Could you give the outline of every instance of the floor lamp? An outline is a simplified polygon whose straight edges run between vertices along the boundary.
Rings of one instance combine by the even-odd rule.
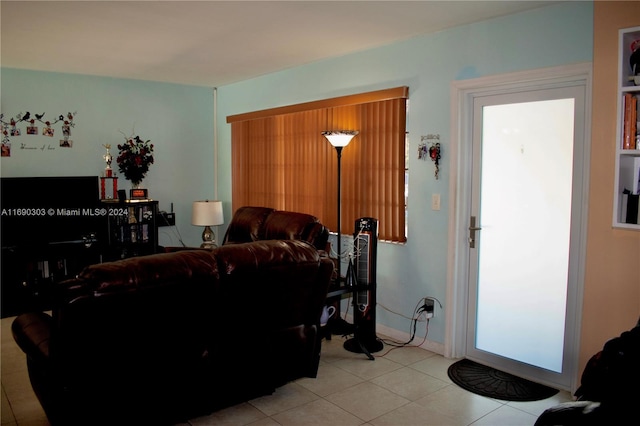
[[[342,149],[348,145],[354,136],[355,136],[359,133],[358,131],[344,130],[337,131],[323,131],[322,133],[336,150],[337,154],[337,281],[340,285],[341,275],[341,163]]]

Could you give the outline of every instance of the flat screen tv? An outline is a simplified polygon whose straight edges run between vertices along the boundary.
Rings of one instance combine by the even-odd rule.
[[[99,180],[98,176],[75,176],[71,177],[0,177],[1,240],[3,249],[14,247],[37,247],[67,243],[80,243],[88,236],[93,235],[98,237],[105,232],[106,216],[100,215]]]

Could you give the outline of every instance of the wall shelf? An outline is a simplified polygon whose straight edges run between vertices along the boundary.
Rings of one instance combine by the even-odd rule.
[[[637,214],[638,210],[638,194],[640,190],[640,146],[637,146],[637,135],[640,128],[637,124],[640,120],[640,114],[638,114],[638,104],[640,104],[640,83],[635,83],[630,63],[630,58],[632,53],[631,44],[637,40],[640,45],[640,26],[619,30],[618,57],[618,83],[617,98],[618,102],[615,165],[615,174],[613,216],[613,226],[617,228],[635,230],[640,230],[640,221]],[[628,117],[631,110],[635,111],[632,115],[636,123],[631,123]],[[629,207],[630,203],[634,203],[633,207]],[[626,195],[625,192],[632,192]]]

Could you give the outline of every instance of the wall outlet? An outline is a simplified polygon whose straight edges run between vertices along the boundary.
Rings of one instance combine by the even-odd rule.
[[[425,315],[427,319],[432,318],[435,316],[435,303],[434,299],[429,297],[425,297],[424,308],[425,306]]]

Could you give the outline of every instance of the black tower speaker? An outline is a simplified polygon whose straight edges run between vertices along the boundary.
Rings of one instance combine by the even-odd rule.
[[[358,353],[366,353],[372,359],[371,353],[379,351],[383,348],[383,344],[376,335],[376,283],[378,224],[378,220],[370,217],[366,217],[355,220],[354,241],[354,264],[350,263],[347,273],[347,282],[358,287],[353,296],[353,313],[355,329],[353,338],[348,340],[344,344],[345,349]]]

